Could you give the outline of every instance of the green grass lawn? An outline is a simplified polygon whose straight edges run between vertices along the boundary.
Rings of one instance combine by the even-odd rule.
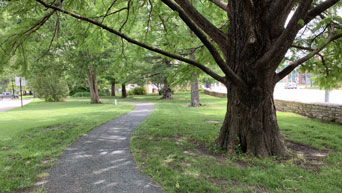
[[[18,108],[3,112],[0,112],[0,192],[14,192],[32,187],[32,185],[42,177],[46,177],[47,173],[43,171],[52,166],[55,161],[65,148],[78,138],[90,130],[108,121],[127,113],[133,109],[135,105],[127,103],[120,103],[116,106],[110,100],[101,100],[106,104],[94,105],[89,104],[89,99],[70,99],[66,102],[48,103],[36,99],[31,103],[27,105],[22,109]]]
[[[324,150],[324,152],[328,152],[328,156],[319,160],[309,160],[299,154],[294,154],[291,149],[287,150],[294,156],[288,159],[280,159],[273,157],[261,160],[242,154],[226,155],[220,150],[214,148],[214,141],[217,136],[224,117],[226,106],[226,100],[209,96],[201,95],[201,102],[203,106],[196,108],[188,108],[190,94],[186,93],[175,94],[173,100],[159,100],[159,96],[149,96],[131,97],[130,100],[147,101],[156,103],[156,109],[148,119],[136,130],[131,140],[131,148],[134,156],[140,168],[160,184],[166,193],[181,192],[278,192],[342,192],[342,125],[322,123],[318,120],[313,120],[290,113],[278,113],[278,120],[282,135],[285,140],[304,144],[307,148],[312,147],[314,151]]]

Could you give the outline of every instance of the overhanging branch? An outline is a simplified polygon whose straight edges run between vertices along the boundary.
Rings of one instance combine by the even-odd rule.
[[[187,19],[192,21],[202,30],[212,39],[219,45],[221,49],[226,50],[228,49],[227,46],[226,42],[228,41],[228,37],[219,29],[209,21],[200,13],[194,7],[188,0],[175,0],[178,5],[182,8],[186,14]],[[167,1],[161,0],[165,3]]]
[[[178,12],[179,16],[196,35],[206,47],[207,48],[222,71],[226,74],[228,79],[234,84],[241,86],[245,86],[245,84],[243,80],[230,68],[222,58],[217,50],[212,43],[208,40],[206,36],[202,31],[192,20],[188,18],[184,10],[176,4],[169,0],[163,0],[163,1],[169,8]]]
[[[44,7],[56,10],[68,15],[69,15],[74,18],[91,23],[101,28],[122,38],[131,43],[149,50],[158,53],[162,55],[182,61],[192,65],[199,68],[206,73],[218,81],[223,83],[226,84],[226,79],[217,74],[202,64],[196,61],[185,58],[181,56],[170,53],[165,51],[145,44],[131,38],[124,34],[105,25],[92,19],[85,17],[79,15],[52,5],[50,5],[41,0],[36,0],[36,1],[44,6]]]
[[[292,43],[296,36],[298,32],[303,26],[300,25],[299,22],[302,18],[304,18],[306,14],[310,8],[312,1],[313,0],[305,0],[301,1],[296,10],[290,21],[279,37],[271,47],[256,63],[257,67],[261,68],[263,66],[268,62],[270,66],[276,69],[279,64],[279,62],[283,57]]]
[[[322,50],[330,43],[342,37],[342,34],[337,34],[339,35],[331,36],[329,37],[325,43],[318,48],[314,50],[311,48],[307,48],[298,46],[296,47],[308,50],[312,50],[312,52],[304,57],[297,60],[290,65],[285,68],[280,72],[276,74],[276,82],[280,81],[282,79],[290,73],[297,67],[310,59],[317,54]]]
[[[316,6],[309,11],[304,20],[305,24],[309,23],[309,22],[317,16],[324,12],[324,11],[328,9],[339,2],[341,0],[327,0],[322,3]]]
[[[16,33],[10,36],[5,40],[0,44],[4,44],[13,39],[13,41],[11,44],[10,50],[9,53],[14,53],[19,47],[22,42],[20,42],[20,39],[24,37],[24,41],[33,33],[40,29],[40,27],[44,25],[48,20],[56,11],[54,10],[52,10],[38,21],[38,22],[33,25],[28,29],[23,32]]]

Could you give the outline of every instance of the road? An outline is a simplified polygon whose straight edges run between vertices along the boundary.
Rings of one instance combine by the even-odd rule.
[[[21,102],[20,99],[14,99],[16,100],[10,99],[2,99],[4,100],[0,100],[0,112],[3,111],[9,110],[15,108],[17,108],[21,106]],[[23,100],[23,104],[25,105],[31,102],[33,100]]]
[[[325,92],[324,90],[314,89],[305,89],[300,87],[297,89],[284,89],[285,83],[278,83],[275,88],[274,93],[274,98],[277,99],[291,101],[314,103],[318,102],[320,103],[324,103],[325,97]],[[342,90],[331,90],[329,94],[329,103],[336,104],[342,104]]]
[[[274,98],[277,99],[281,100],[294,101],[308,103],[324,103],[325,99],[325,92],[324,90],[314,89],[304,89],[304,87],[299,86],[298,89],[285,89],[285,83],[278,83],[275,88],[274,93]],[[333,90],[329,92],[329,104],[342,104],[342,90]],[[214,86],[209,89],[216,92],[224,93],[227,92],[225,87],[221,86],[222,85],[219,86],[215,84]]]

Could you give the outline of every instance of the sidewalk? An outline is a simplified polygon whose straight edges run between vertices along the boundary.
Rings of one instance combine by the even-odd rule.
[[[57,162],[52,168],[49,173],[50,174],[44,186],[48,193],[139,193],[162,193],[160,187],[156,184],[147,176],[140,171],[131,155],[129,147],[130,136],[137,126],[147,118],[154,108],[154,104],[140,103],[136,103],[136,109],[129,113],[121,117],[111,121],[93,130],[67,148]]]

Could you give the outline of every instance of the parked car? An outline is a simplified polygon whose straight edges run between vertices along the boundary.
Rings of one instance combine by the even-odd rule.
[[[19,96],[15,94],[13,94],[10,92],[4,92],[0,95],[0,99],[9,98],[15,99],[19,98]]]
[[[297,87],[296,83],[292,82],[288,83],[287,83],[284,88],[287,89],[297,89]]]

